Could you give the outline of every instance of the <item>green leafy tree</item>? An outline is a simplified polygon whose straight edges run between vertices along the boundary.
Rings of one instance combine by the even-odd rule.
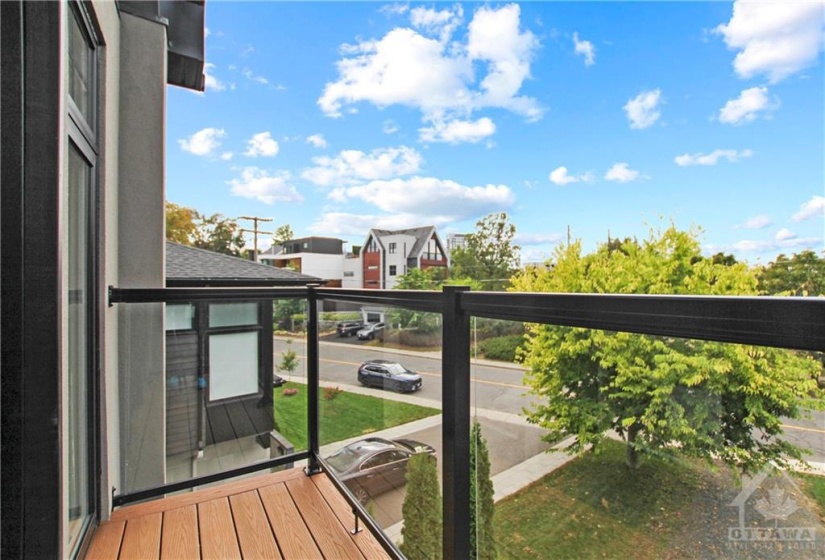
[[[784,465],[787,458],[801,458],[800,449],[780,439],[782,418],[799,418],[809,408],[822,408],[822,394],[814,379],[820,367],[810,356],[788,350],[544,325],[530,325],[522,358],[528,369],[527,378],[533,392],[541,396],[544,401],[528,414],[531,421],[548,429],[550,439],[568,435],[577,436],[571,451],[581,452],[590,444],[598,446],[609,429],[618,432],[627,442],[627,465],[637,467],[641,452],[678,452],[710,460],[717,457],[748,472],[771,460]],[[583,256],[580,241],[557,249],[553,270],[527,272],[514,279],[514,290],[525,291],[592,293],[735,295],[756,294],[756,274],[743,264],[723,265],[701,256],[697,233],[680,231],[672,227],[663,232],[653,232],[644,242],[625,241],[619,251],[608,251],[605,246]]]
[[[436,458],[426,453],[417,453],[411,457],[408,463],[406,493],[402,509],[404,524],[402,531],[403,540],[400,549],[408,560],[436,560],[442,558],[442,502],[437,473]]]
[[[488,560],[496,558],[496,553],[494,529],[494,490],[492,481],[490,477],[490,463],[488,445],[481,432],[481,425],[474,420],[471,431],[470,444],[470,470],[471,474],[470,487],[470,557],[482,560]]]
[[[440,289],[440,284],[436,276],[435,269],[431,268],[427,269],[414,268],[409,270],[406,274],[397,277],[394,289],[407,290],[435,290]]]
[[[220,214],[214,214],[210,216],[198,215],[196,221],[196,228],[192,245],[196,247],[224,254],[241,257],[244,253],[245,239],[240,231],[240,227],[234,220],[224,217]]]
[[[192,245],[193,239],[196,229],[195,221],[198,217],[198,213],[194,209],[178,205],[167,201],[165,207],[166,239],[184,245]]]
[[[503,290],[508,286],[510,277],[518,270],[520,260],[519,255],[520,247],[514,243],[515,227],[509,220],[506,213],[493,213],[478,221],[476,225],[476,231],[466,237],[466,246],[454,249],[451,253],[451,275],[470,278],[482,283],[485,290]]]
[[[282,245],[287,242],[295,238],[294,232],[289,224],[285,224],[278,227],[273,234],[272,241],[274,245]]]
[[[758,274],[760,291],[767,295],[819,296],[825,293],[825,251],[819,256],[813,251],[807,250],[788,257],[781,253],[776,259],[760,269]]]
[[[289,339],[286,341],[288,346],[282,353],[280,363],[276,366],[279,372],[286,372],[289,380],[291,381],[291,374],[298,368],[298,361],[296,352],[291,346],[293,340]]]
[[[297,315],[301,314],[304,310],[304,300],[295,298],[279,300],[274,301],[273,316],[274,329],[284,331],[292,331],[294,326],[293,323],[293,318]]]

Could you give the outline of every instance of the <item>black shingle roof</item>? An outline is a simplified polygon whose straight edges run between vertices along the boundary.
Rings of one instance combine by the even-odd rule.
[[[206,250],[190,247],[166,241],[166,286],[258,286],[299,285],[322,282],[320,278],[284,269],[261,264],[251,261]]]

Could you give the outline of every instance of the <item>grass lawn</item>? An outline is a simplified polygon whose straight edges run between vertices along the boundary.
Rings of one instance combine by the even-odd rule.
[[[364,435],[440,413],[437,409],[423,407],[401,402],[351,393],[344,391],[331,400],[323,399],[324,391],[322,387],[320,402],[319,424],[321,445],[360,435]],[[303,384],[288,382],[283,386],[274,390],[274,409],[277,428],[294,446],[296,450],[307,449],[307,387]],[[298,389],[298,394],[291,396],[282,396],[283,389]]]
[[[587,454],[496,505],[496,534],[500,558],[552,558],[556,559],[613,558],[663,558],[673,554],[672,545],[668,546],[669,538],[682,529],[696,494],[702,492],[708,483],[702,470],[689,466],[645,457],[637,470],[629,470],[624,463],[624,446],[617,442],[608,441],[599,455]]]
[[[801,486],[806,495],[810,497],[818,504],[821,516],[825,519],[825,477],[813,475],[797,473],[797,476],[802,482]]]

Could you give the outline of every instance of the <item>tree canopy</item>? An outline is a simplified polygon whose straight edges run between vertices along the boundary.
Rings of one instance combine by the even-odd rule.
[[[240,257],[244,254],[245,240],[236,221],[217,213],[210,216],[203,215],[194,209],[166,201],[166,239],[182,244]]]
[[[278,227],[273,234],[272,241],[274,245],[282,245],[287,242],[295,238],[294,232],[289,224],[285,224]]]
[[[819,296],[825,294],[825,251],[819,257],[814,251],[806,250],[788,257],[781,253],[776,259],[760,269],[758,274],[760,291],[767,295],[814,296]]]
[[[759,468],[771,459],[783,465],[787,458],[801,458],[801,450],[779,438],[783,418],[798,418],[809,408],[821,408],[823,394],[814,379],[822,367],[807,354],[780,349],[544,325],[530,325],[523,357],[531,390],[543,399],[529,414],[529,420],[550,430],[549,438],[576,435],[572,452],[582,451],[590,444],[598,446],[609,430],[615,430],[627,443],[629,466],[637,466],[640,452],[679,452],[709,460],[717,457],[746,471]],[[591,254],[583,254],[580,241],[556,249],[552,270],[530,269],[513,279],[514,290],[588,293],[756,295],[757,275],[743,263],[724,264],[725,259],[702,258],[696,232],[679,231],[672,227],[663,232],[652,232],[645,241],[625,240],[618,251],[603,245]]]
[[[493,213],[478,221],[476,225],[476,231],[466,237],[466,245],[451,250],[451,276],[470,278],[482,283],[485,290],[502,290],[506,288],[513,273],[518,269],[520,262],[519,253],[520,247],[514,243],[515,227],[509,220],[506,213]]]
[[[403,541],[400,547],[401,552],[410,560],[437,560],[442,558],[442,502],[435,457],[426,453],[417,453],[410,457],[406,477],[407,483],[405,496],[402,508],[404,523],[402,530]]]

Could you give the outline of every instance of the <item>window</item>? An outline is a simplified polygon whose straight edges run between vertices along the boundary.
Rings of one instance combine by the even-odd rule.
[[[249,303],[213,304],[209,305],[209,327],[222,327],[246,325],[257,325],[259,321],[258,316],[258,303],[253,302]]]
[[[193,328],[194,310],[194,306],[190,304],[166,304],[165,309],[165,317],[166,321],[165,328],[166,331],[181,330],[190,330]]]
[[[396,253],[396,250],[397,244],[393,242],[394,243],[389,243],[388,253],[392,254]]]
[[[68,11],[68,46],[66,73],[68,100],[66,175],[64,186],[67,211],[67,320],[67,423],[65,431],[68,460],[66,476],[67,494],[66,502],[68,525],[65,532],[67,550],[75,553],[94,516],[97,491],[95,444],[97,436],[95,421],[97,350],[98,346],[95,310],[98,299],[96,292],[97,267],[95,244],[98,237],[95,209],[98,196],[97,163],[97,50],[87,5],[71,1]]]
[[[390,265],[389,268],[389,275],[391,276],[395,276],[396,274],[396,269],[397,271],[396,265]]]
[[[346,277],[354,277],[354,272],[352,271],[344,271],[343,276]]]
[[[378,251],[378,245],[374,237],[370,237],[365,247],[364,252],[369,253],[379,252]]]

